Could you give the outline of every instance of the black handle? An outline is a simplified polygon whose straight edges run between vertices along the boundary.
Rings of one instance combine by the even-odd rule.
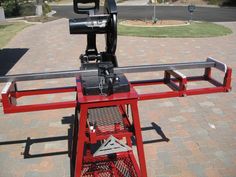
[[[98,15],[100,16],[95,16],[86,18],[72,19],[69,20],[70,34],[87,34],[91,33],[100,34],[105,34],[107,31],[108,22],[109,16],[105,15]]]

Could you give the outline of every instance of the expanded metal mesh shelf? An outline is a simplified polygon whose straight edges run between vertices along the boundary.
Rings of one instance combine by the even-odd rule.
[[[88,113],[88,121],[93,125],[95,125],[96,130],[96,134],[99,135],[106,133],[118,131],[122,131],[126,130],[126,126],[124,123],[123,119],[128,117],[125,116],[123,117],[118,107],[119,106],[110,106],[112,107],[107,107],[95,108],[89,109]]]
[[[83,165],[82,174],[83,177],[138,177],[139,169],[137,169],[137,165],[136,161],[132,160],[131,156],[133,156],[134,155],[130,153],[132,152],[128,152],[118,157],[109,159],[108,157],[100,158],[102,157],[96,158],[98,159],[94,158],[92,161],[84,163]],[[135,165],[136,163],[136,169],[135,167],[134,163]]]

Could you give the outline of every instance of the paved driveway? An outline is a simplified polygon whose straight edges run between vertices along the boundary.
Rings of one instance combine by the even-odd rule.
[[[144,144],[145,152],[149,177],[236,177],[236,95],[234,90],[236,86],[235,80],[233,78],[233,91],[229,93],[224,93],[148,101],[138,103],[142,127],[152,127],[152,130],[142,132],[145,141],[160,139],[159,143]],[[0,108],[0,177],[70,177],[70,167],[67,153],[68,147],[68,132],[70,132],[70,123],[73,117],[74,109],[68,109],[4,115]],[[74,69],[78,69],[80,64],[78,59],[80,54],[84,52],[85,46],[85,36],[69,36],[68,22],[65,18],[55,21],[29,27],[17,35],[1,52],[7,52],[13,55],[12,64],[8,66],[9,73],[13,74]],[[118,37],[117,55],[120,66],[161,63],[196,61],[204,61],[206,57],[211,56],[227,64],[236,70],[236,22],[223,23],[233,30],[234,34],[228,36],[208,38],[189,38],[181,39],[167,38]],[[21,83],[19,88],[51,87],[75,84],[74,79],[60,79],[54,80]],[[40,98],[34,99],[30,97],[19,102],[22,103],[72,99],[75,95],[67,94],[62,96],[50,95]],[[144,78],[162,77],[162,73],[149,73],[140,75],[129,75],[129,79]],[[98,48],[104,49],[103,36],[98,36]],[[161,141],[160,130],[169,138],[169,142]],[[193,72],[185,71],[186,75],[200,72],[197,70]],[[232,77],[236,76],[234,72]]]

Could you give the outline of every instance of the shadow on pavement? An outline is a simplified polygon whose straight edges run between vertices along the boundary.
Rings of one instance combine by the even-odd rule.
[[[143,144],[149,144],[161,142],[169,142],[169,137],[168,139],[162,130],[161,127],[154,122],[151,122],[151,126],[149,127],[145,127],[141,128],[142,132],[147,131],[155,130],[156,132],[161,138],[156,139],[148,140],[143,141]],[[132,141],[133,145],[136,145],[135,139],[132,136]]]
[[[74,115],[66,117],[63,117],[62,122],[62,124],[70,124],[70,128],[68,130],[68,135],[66,136],[47,137],[43,138],[37,138],[31,139],[29,136],[27,139],[10,141],[0,142],[0,146],[3,145],[8,145],[21,144],[25,143],[25,146],[24,151],[22,154],[26,160],[26,158],[35,158],[42,157],[59,155],[68,154],[69,157],[70,153],[70,150],[72,138],[72,124],[74,119]],[[65,141],[63,140],[68,140],[68,149],[67,149],[64,151],[58,151],[54,152],[44,153],[31,154],[30,151],[32,145],[35,144],[40,143],[44,143],[60,141]]]
[[[3,145],[7,145],[20,144],[25,143],[24,153],[23,151],[22,155],[23,155],[25,159],[30,158],[37,158],[51,156],[61,155],[68,154],[71,160],[70,161],[70,168],[71,168],[70,172],[70,176],[73,177],[74,175],[74,165],[75,157],[70,157],[72,153],[71,154],[72,141],[73,137],[72,136],[73,130],[73,126],[76,122],[75,121],[75,115],[70,115],[72,116],[63,117],[61,121],[63,125],[64,124],[69,124],[68,135],[66,136],[49,137],[43,138],[38,138],[32,139],[29,137],[25,140],[20,140],[10,141],[0,142],[0,146]],[[34,144],[40,143],[44,143],[60,141],[65,141],[63,140],[68,140],[68,148],[63,151],[59,151],[44,153],[38,153],[30,154],[31,146]],[[156,124],[157,123],[152,122],[150,127],[146,127],[142,128],[142,131],[148,131],[155,130],[156,132],[161,138],[150,140],[143,141],[144,144],[147,144],[161,142],[168,142],[169,140],[164,133],[161,128],[161,127]],[[135,141],[132,137],[132,141],[135,146]]]
[[[68,130],[68,135],[66,136],[49,137],[32,139],[29,137],[25,140],[20,140],[10,141],[0,142],[0,146],[3,145],[7,145],[20,144],[25,143],[25,149],[23,153],[22,153],[24,156],[24,158],[32,158],[50,156],[68,154],[69,157],[70,155],[70,151],[72,143],[72,138],[73,140],[72,133],[72,128],[75,118],[74,114],[73,116],[63,117],[62,122],[62,124],[69,124],[70,128]],[[56,152],[45,153],[35,154],[30,154],[30,147],[34,144],[39,143],[43,143],[59,141],[63,141],[64,140],[68,140],[68,149],[64,151]],[[156,124],[157,123],[152,122],[150,127],[144,127],[142,128],[142,132],[144,131],[148,131],[155,130],[156,132],[161,138],[151,140],[147,140],[143,141],[144,144],[148,144],[162,142],[168,142],[169,140],[164,133],[161,128],[161,127]],[[135,141],[132,137],[133,145],[135,145]]]
[[[57,155],[68,154],[68,151],[52,152],[48,153],[36,154],[30,154],[30,148],[33,144],[40,143],[53,142],[57,141],[68,140],[68,136],[59,136],[57,137],[52,137],[40,138],[32,139],[29,137],[25,140],[20,140],[10,141],[0,142],[0,146],[3,145],[7,145],[20,144],[25,143],[25,149],[23,153],[25,159],[28,158],[34,158],[39,157],[52,156]]]
[[[0,49],[0,76],[3,76],[7,74],[13,67],[22,57],[29,49],[25,48],[2,48],[4,49]]]
[[[7,145],[22,144],[24,143],[25,145],[24,152],[22,152],[24,159],[35,158],[45,157],[52,156],[62,155],[67,154],[70,158],[71,154],[72,136],[72,128],[74,123],[75,117],[74,115],[70,115],[72,116],[63,117],[61,121],[63,125],[64,124],[69,124],[68,135],[66,136],[48,137],[43,138],[39,138],[31,139],[29,136],[27,139],[10,141],[0,142],[0,146],[3,145]],[[66,149],[63,151],[55,151],[55,152],[31,154],[30,152],[31,150],[31,146],[36,144],[39,143],[44,143],[60,141],[64,141],[67,140],[68,142],[68,149]],[[70,170],[71,176],[71,177],[75,176],[73,174],[74,170],[72,170],[73,168],[72,164],[71,167],[72,169]]]
[[[68,154],[68,151],[60,151],[56,152],[42,153],[34,154],[30,154],[30,148],[33,144],[40,143],[45,143],[58,141],[67,140],[68,138],[68,136],[59,136],[57,137],[51,137],[35,139],[31,139],[30,137],[27,138],[26,143],[25,150],[23,154],[25,159],[28,158],[32,158],[43,157],[59,155]]]
[[[32,139],[28,137],[26,141],[26,144],[25,149],[23,154],[24,156],[24,158],[32,158],[41,157],[52,156],[59,155],[68,154],[68,156],[70,156],[70,152],[72,140],[72,128],[74,120],[74,115],[71,116],[65,117],[62,118],[62,124],[69,124],[70,128],[68,130],[68,134],[69,135],[65,136],[49,137],[36,139]],[[68,140],[68,150],[64,151],[51,152],[47,153],[34,154],[30,154],[30,148],[33,144],[40,143],[45,143],[58,141],[62,141],[64,140]]]

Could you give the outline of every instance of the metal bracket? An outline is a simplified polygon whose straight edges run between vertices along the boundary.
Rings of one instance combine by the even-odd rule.
[[[9,90],[12,85],[12,82],[7,82],[3,89],[2,88],[1,94],[7,94]]]
[[[131,148],[120,141],[111,135],[99,148],[93,155],[95,157],[105,155],[117,153],[122,152],[126,152],[132,150]]]
[[[1,95],[5,95],[3,94],[7,95],[12,92],[13,93],[17,92],[17,87],[15,82],[7,82],[7,83],[4,87],[1,92]],[[16,98],[11,96],[8,96],[8,98],[10,102],[12,105],[16,105],[17,103]],[[5,103],[6,102],[2,103],[5,104]]]
[[[209,62],[215,62],[215,68],[216,68],[224,72],[225,74],[227,70],[227,65],[211,57],[208,57],[206,61]]]

